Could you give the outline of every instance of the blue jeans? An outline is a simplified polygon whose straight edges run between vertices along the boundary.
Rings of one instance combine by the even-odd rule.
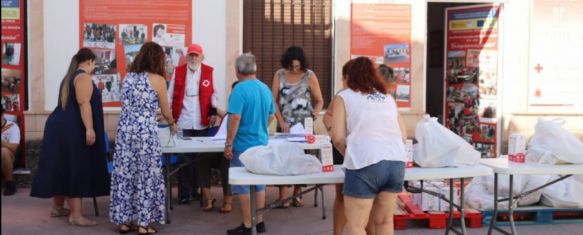
[[[231,190],[233,195],[242,195],[249,194],[250,190],[249,185],[231,185]],[[239,158],[242,153],[243,152],[235,151],[233,149],[233,157],[231,161],[230,162],[230,167],[245,167],[242,163]],[[256,192],[260,192],[265,191],[265,185],[256,185]]]
[[[343,193],[344,195],[359,198],[374,198],[382,191],[397,193],[402,191],[404,182],[405,163],[401,161],[390,161],[384,160],[360,169],[354,170],[346,169]]]

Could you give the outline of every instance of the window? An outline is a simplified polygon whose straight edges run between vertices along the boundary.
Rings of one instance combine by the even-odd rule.
[[[257,77],[271,88],[274,73],[281,67],[280,60],[281,56],[288,47],[294,45],[302,47],[304,50],[311,69],[316,73],[320,84],[325,106],[330,102],[332,91],[332,42],[331,38],[332,32],[332,21],[331,0],[245,0],[244,5],[243,40],[243,52],[253,52],[257,59],[258,70]]]

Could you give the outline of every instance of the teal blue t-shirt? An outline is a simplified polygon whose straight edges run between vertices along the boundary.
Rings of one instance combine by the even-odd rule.
[[[237,114],[241,116],[241,119],[237,133],[234,139],[233,150],[241,153],[251,147],[268,144],[268,124],[269,116],[275,113],[275,108],[273,98],[270,89],[263,83],[256,79],[242,81],[238,83],[233,90],[229,98],[229,103],[227,112],[230,114]]]

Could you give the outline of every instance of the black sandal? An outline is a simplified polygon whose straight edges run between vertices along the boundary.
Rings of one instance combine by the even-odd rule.
[[[139,235],[156,234],[158,232],[154,227],[148,226],[138,226],[138,233]],[[146,232],[143,233],[139,231],[140,228],[145,230]]]

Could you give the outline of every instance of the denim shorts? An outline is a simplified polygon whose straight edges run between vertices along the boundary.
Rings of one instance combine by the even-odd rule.
[[[379,193],[384,191],[388,192],[397,193],[402,191],[404,182],[405,163],[401,161],[392,161],[384,160],[360,169],[354,170],[346,169],[345,174],[344,186],[343,193],[344,195],[358,198],[375,198]]]
[[[250,194],[250,190],[249,185],[231,185],[231,190],[233,195],[241,195]],[[230,162],[230,167],[242,167],[244,166],[240,160],[239,158],[242,153],[242,152],[237,151],[233,151],[233,157],[231,161]],[[256,192],[260,192],[265,191],[265,185],[256,185]]]

